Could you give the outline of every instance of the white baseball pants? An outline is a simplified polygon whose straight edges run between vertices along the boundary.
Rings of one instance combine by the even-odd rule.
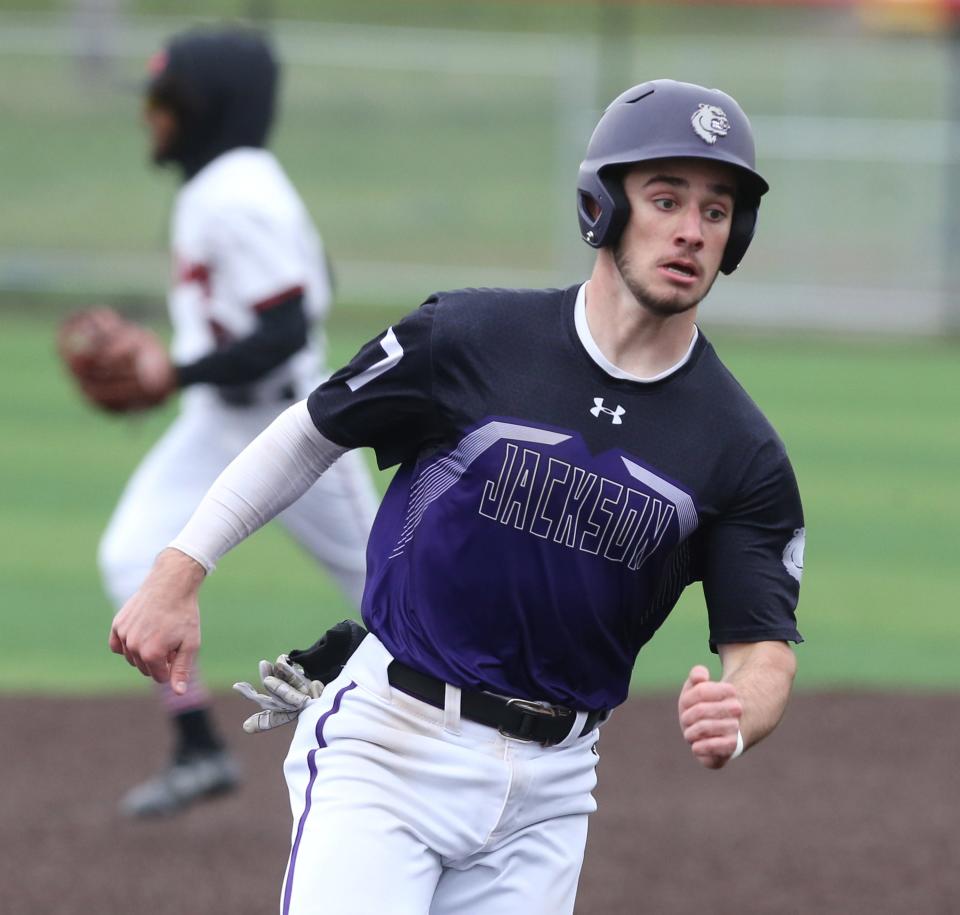
[[[186,402],[182,412],[142,461],[127,484],[100,543],[98,558],[104,585],[117,609],[137,590],[153,564],[154,558],[181,530],[216,477],[279,413],[281,404],[258,407],[231,408],[211,398]],[[278,521],[329,571],[347,597],[359,608],[364,584],[366,543],[379,500],[360,452],[348,452],[299,500],[278,516]]]
[[[301,715],[284,767],[293,817],[291,852],[281,892],[281,915],[372,915],[382,913],[393,915],[560,915],[572,913],[587,833],[587,817],[596,807],[594,799],[597,730],[581,738],[582,715],[564,743],[549,748],[503,736],[495,729],[459,718],[459,689],[447,686],[446,710],[437,709],[389,686],[386,669],[392,658],[372,633],[365,639],[342,673]]]

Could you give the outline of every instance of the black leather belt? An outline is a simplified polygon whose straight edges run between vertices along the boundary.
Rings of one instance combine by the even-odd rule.
[[[559,743],[567,737],[576,720],[576,711],[561,706],[543,705],[529,700],[500,697],[490,693],[461,690],[460,713],[463,718],[497,729],[502,735],[549,746]],[[387,671],[390,684],[401,691],[438,709],[445,707],[445,682],[415,670],[394,659],[388,666]],[[606,717],[606,711],[593,711],[588,713],[579,737],[588,734]]]

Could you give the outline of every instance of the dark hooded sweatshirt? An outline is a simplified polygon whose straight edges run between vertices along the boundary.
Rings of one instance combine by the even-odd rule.
[[[150,103],[171,110],[176,116],[178,132],[170,146],[155,158],[158,162],[177,165],[187,182],[217,157],[239,147],[265,147],[274,116],[279,67],[262,35],[249,29],[193,30],[176,36],[158,57],[147,92]],[[203,382],[217,385],[226,401],[242,406],[252,402],[248,385],[267,374],[306,345],[309,328],[301,294],[293,294],[273,307],[258,314],[257,330],[243,339],[226,342],[215,352],[189,364],[176,366],[179,387]]]

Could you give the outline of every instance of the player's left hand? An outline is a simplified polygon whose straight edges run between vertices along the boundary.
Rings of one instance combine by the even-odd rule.
[[[259,674],[265,693],[260,693],[248,682],[235,683],[233,688],[247,698],[259,705],[264,710],[251,716],[243,722],[243,730],[249,734],[261,733],[294,721],[310,701],[320,696],[324,687],[323,682],[308,679],[300,665],[292,663],[286,655],[280,655],[275,663],[264,660],[259,661]]]
[[[705,666],[697,665],[692,668],[681,690],[678,705],[679,722],[684,738],[688,743],[695,758],[706,768],[719,769],[727,763],[736,750],[742,706],[738,698],[736,686],[728,681],[711,681],[709,671]]]

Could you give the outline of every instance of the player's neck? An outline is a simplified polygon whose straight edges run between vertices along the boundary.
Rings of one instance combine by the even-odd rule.
[[[653,377],[669,369],[682,359],[689,349],[693,337],[697,307],[670,316],[657,314],[640,305],[629,290],[604,269],[595,269],[586,289],[586,316],[591,335],[605,358],[626,373],[642,378]]]

